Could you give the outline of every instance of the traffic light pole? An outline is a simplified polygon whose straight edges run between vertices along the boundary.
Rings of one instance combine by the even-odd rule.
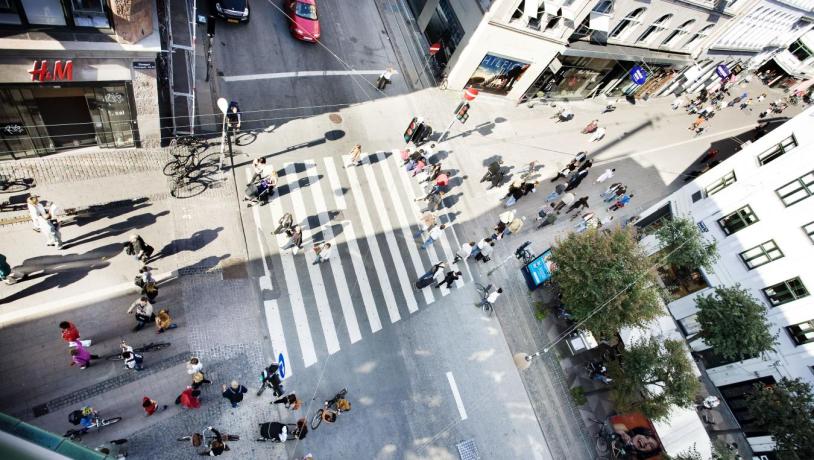
[[[454,115],[450,123],[442,134],[437,143],[439,143],[439,144],[444,140],[451,128],[454,124],[456,119]]]

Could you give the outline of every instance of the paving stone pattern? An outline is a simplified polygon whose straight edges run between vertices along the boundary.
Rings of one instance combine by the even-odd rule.
[[[77,182],[96,178],[129,174],[135,171],[161,170],[165,164],[167,154],[164,148],[148,149],[101,150],[85,153],[52,156],[5,162],[0,162],[0,174],[19,179],[32,178],[36,180],[37,184],[45,184],[67,182]]]

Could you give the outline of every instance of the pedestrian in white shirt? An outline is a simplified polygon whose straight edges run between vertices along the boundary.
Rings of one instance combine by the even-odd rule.
[[[440,225],[432,227],[428,233],[428,237],[421,246],[421,249],[426,249],[442,236],[442,232],[446,227],[445,223]]]
[[[40,203],[38,196],[34,195],[27,198],[27,208],[30,214],[33,228],[36,232],[41,232],[40,221],[38,220],[38,216],[47,217],[47,212],[44,207],[42,203]]]
[[[386,69],[379,77],[377,81],[377,88],[380,90],[384,90],[387,84],[391,83],[392,76],[397,72],[392,67]]]
[[[612,178],[614,175],[615,169],[607,169],[596,179],[596,183],[601,183],[608,179]]]
[[[673,110],[676,110],[682,106],[684,101],[683,102],[683,98],[679,96],[674,99],[671,105]]]
[[[486,297],[482,299],[480,303],[475,305],[479,307],[486,305],[492,307],[498,298],[503,292],[502,288],[498,288],[498,289],[489,293]]]
[[[316,254],[316,258],[312,265],[316,265],[328,260],[332,254],[332,247],[331,243],[323,243],[321,244],[314,244],[314,250]]]
[[[465,242],[461,246],[452,262],[453,264],[463,260],[464,261],[468,259],[473,253],[473,249],[475,246],[475,242]]]
[[[186,365],[187,371],[188,374],[192,375],[198,372],[201,372],[203,367],[198,357],[192,357]]]
[[[606,129],[603,127],[599,127],[590,138],[590,142],[597,142],[603,139],[606,133]]]

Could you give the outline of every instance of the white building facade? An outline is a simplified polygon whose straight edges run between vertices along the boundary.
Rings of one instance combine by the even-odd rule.
[[[700,270],[701,280],[692,291],[668,304],[668,308],[686,336],[698,333],[695,298],[710,293],[713,287],[741,285],[764,304],[778,343],[775,351],[739,362],[727,362],[700,340],[691,342],[692,347],[703,359],[708,375],[739,422],[755,453],[770,452],[773,446],[770,438],[756,426],[744,405],[744,396],[756,382],[771,384],[783,378],[800,378],[814,385],[814,298],[809,294],[814,288],[814,272],[811,268],[814,254],[814,133],[814,107],[809,109],[746,147],[644,212],[640,223],[646,233],[649,226],[657,226],[659,217],[686,216],[697,222],[706,239],[717,241],[720,258],[711,272]],[[654,236],[646,236],[642,243],[652,246]]]

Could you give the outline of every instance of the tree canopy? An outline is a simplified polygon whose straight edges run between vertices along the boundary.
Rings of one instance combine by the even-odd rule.
[[[731,287],[720,286],[715,288],[714,292],[706,296],[700,295],[695,300],[698,310],[697,319],[701,329],[700,335],[708,345],[712,347],[717,355],[729,360],[741,360],[750,358],[773,349],[776,344],[776,337],[771,334],[766,308],[739,285]]]
[[[755,419],[756,423],[768,431],[775,440],[778,457],[785,460],[801,460],[814,458],[814,396],[812,392],[812,386],[798,378],[793,380],[783,378],[778,384],[774,385],[757,384],[754,393],[746,397],[750,413]]]
[[[654,232],[662,247],[661,253],[666,254],[666,262],[678,268],[686,270],[693,270],[699,268],[710,270],[719,257],[716,242],[709,243],[704,239],[695,223],[687,218],[674,217],[671,219],[667,219],[661,227]]]
[[[556,266],[552,278],[560,288],[565,309],[579,322],[586,319],[585,328],[591,331],[597,338],[614,336],[623,326],[642,326],[663,313],[660,303],[659,289],[648,258],[639,246],[632,230],[616,228],[608,233],[594,229],[579,233],[572,233],[555,243],[552,249],[552,260]],[[594,315],[594,310],[607,302],[605,308]]]
[[[671,339],[661,340],[656,337],[649,337],[633,344],[624,350],[620,360],[609,364],[609,371],[614,380],[612,396],[620,412],[635,410],[640,411],[652,420],[666,419],[672,406],[691,407],[700,389],[700,384],[692,369],[692,364],[681,341]]]

